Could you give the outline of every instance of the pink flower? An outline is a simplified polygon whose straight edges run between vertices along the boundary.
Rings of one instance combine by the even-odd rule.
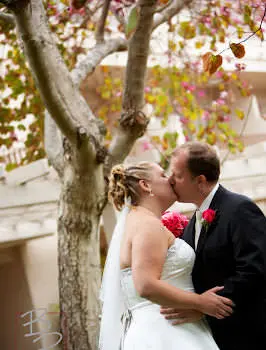
[[[223,74],[221,71],[218,71],[217,70],[216,75],[218,78],[222,78]]]
[[[189,87],[189,83],[184,81],[182,81],[181,84],[183,88],[188,89]]]
[[[185,125],[188,124],[188,119],[184,117],[180,117],[180,122]]]
[[[221,15],[225,16],[229,16],[230,15],[230,11],[228,7],[224,6],[220,8],[221,12]]]
[[[210,118],[210,113],[208,111],[204,111],[203,114],[202,118],[203,118],[204,121],[208,121]]]
[[[189,85],[188,89],[190,92],[194,92],[196,90],[196,86],[194,85]]]
[[[245,64],[241,63],[235,63],[236,70],[239,71],[245,70],[246,66]]]
[[[226,115],[224,116],[223,117],[223,121],[225,122],[229,122],[231,118],[229,117],[231,116]]]
[[[206,95],[204,90],[199,90],[198,93],[198,97],[205,97],[205,95]]]
[[[225,101],[221,98],[220,98],[217,100],[217,104],[220,105],[224,105],[225,103]]]
[[[208,209],[204,211],[202,215],[203,220],[202,224],[208,225],[212,223],[215,218],[216,214],[216,213],[217,212],[212,209]]]
[[[175,211],[166,211],[163,215],[161,219],[163,225],[175,235],[175,237],[180,237],[183,233],[184,228],[186,227],[189,221],[187,217]]]
[[[142,144],[143,151],[146,151],[151,149],[152,148],[151,144],[147,141],[144,141]]]

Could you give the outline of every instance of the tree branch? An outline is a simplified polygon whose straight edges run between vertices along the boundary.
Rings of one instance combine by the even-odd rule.
[[[72,70],[71,75],[75,85],[79,86],[84,79],[95,70],[96,66],[106,57],[110,54],[114,52],[121,51],[125,51],[128,45],[127,40],[122,38],[110,40],[103,43],[96,44],[94,48],[92,48],[87,56],[77,64],[75,68]]]
[[[24,50],[35,78],[38,87],[45,105],[48,111],[55,121],[60,130],[75,147],[81,149],[83,154],[92,164],[97,152],[101,138],[96,120],[92,114],[86,102],[74,84],[67,68],[63,61],[47,24],[44,8],[41,0],[29,0],[18,4],[15,0],[11,0],[10,10],[14,13],[16,24],[24,45]]]
[[[16,27],[15,26],[15,21],[13,15],[2,12],[0,12],[0,22],[2,22],[8,25],[12,28]]]
[[[101,16],[96,29],[95,38],[97,43],[101,43],[104,42],[104,30],[107,16],[108,16],[109,7],[110,7],[111,0],[105,0],[103,5],[102,10]]]
[[[55,122],[50,115],[46,109],[45,113],[44,132],[44,137],[45,149],[49,160],[56,171],[58,172],[59,178],[62,178],[64,165],[63,164],[63,154],[62,139],[62,135],[60,131]]]
[[[136,29],[129,43],[128,59],[127,63],[123,101],[123,111],[120,118],[118,130],[110,146],[109,158],[108,160],[107,169],[118,162],[122,162],[127,155],[129,153],[137,138],[141,136],[145,131],[149,121],[148,119],[142,111],[144,104],[144,85],[147,67],[147,63],[149,52],[149,46],[153,23],[153,15],[156,8],[157,0],[140,0],[139,5],[139,17]]]
[[[163,23],[166,22],[176,15],[183,9],[192,3],[195,0],[173,0],[171,4],[168,6],[166,6],[164,10],[159,13],[155,13],[154,20],[153,29],[157,28],[159,26]]]

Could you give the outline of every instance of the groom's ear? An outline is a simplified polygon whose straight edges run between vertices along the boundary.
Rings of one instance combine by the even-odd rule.
[[[205,186],[207,182],[207,180],[205,176],[206,175],[201,175],[197,176],[197,182],[199,186],[200,187]]]

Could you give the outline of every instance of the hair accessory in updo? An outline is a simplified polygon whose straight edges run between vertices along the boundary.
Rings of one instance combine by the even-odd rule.
[[[113,202],[115,206],[120,211],[125,203],[125,198],[126,198],[128,194],[128,190],[126,186],[126,180],[125,167],[121,164],[119,165],[114,166],[111,172],[109,186],[109,191],[108,196]]]
[[[133,205],[138,205],[140,199],[141,193],[139,184],[139,180],[149,180],[151,176],[152,168],[151,163],[147,162],[141,162],[134,165],[126,165],[126,166],[122,164],[114,166],[111,172],[109,186],[109,191],[108,196],[118,210],[121,210],[126,203],[126,198],[130,198]]]

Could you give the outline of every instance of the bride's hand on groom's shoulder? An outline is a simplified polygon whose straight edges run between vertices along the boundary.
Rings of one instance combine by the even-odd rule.
[[[218,295],[215,293],[223,289],[225,287],[214,287],[199,295],[199,300],[198,309],[205,314],[214,317],[218,319],[222,319],[229,316],[233,313],[233,308],[234,304],[232,300],[228,298]]]
[[[171,325],[178,325],[186,323],[191,323],[196,322],[203,318],[204,314],[202,312],[195,310],[182,310],[175,308],[161,307],[160,313],[168,320],[173,320]]]

